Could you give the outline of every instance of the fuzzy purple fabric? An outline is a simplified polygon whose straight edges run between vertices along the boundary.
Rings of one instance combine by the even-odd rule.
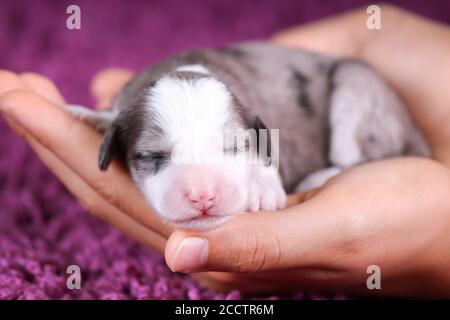
[[[56,83],[68,101],[83,104],[93,104],[88,92],[89,81],[96,72],[108,67],[118,66],[137,70],[162,58],[190,47],[220,45],[245,39],[264,38],[278,30],[371,2],[353,0],[341,1],[259,0],[187,1],[23,1],[0,1],[0,67],[18,72],[32,71],[44,74]],[[292,298],[297,299],[322,297],[317,295],[298,293],[285,296],[270,295],[248,296],[236,291],[226,294],[215,292],[205,288],[188,276],[171,273],[159,255],[127,238],[110,226],[90,216],[44,166],[27,146],[12,133],[4,122],[0,119],[0,299],[187,299]],[[448,1],[430,1],[412,0],[395,2],[421,14],[449,23],[450,19],[450,6]],[[83,274],[82,290],[67,290],[65,268],[71,264],[80,265]],[[66,7],[71,4],[78,4],[81,8],[82,29],[71,31],[66,28]]]

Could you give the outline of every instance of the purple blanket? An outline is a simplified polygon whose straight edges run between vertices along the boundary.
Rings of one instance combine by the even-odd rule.
[[[4,1],[0,2],[0,67],[18,72],[32,71],[44,74],[56,82],[69,103],[93,104],[88,92],[89,81],[95,73],[102,69],[114,66],[130,68],[136,70],[183,49],[198,46],[220,45],[241,40],[266,37],[277,30],[372,2],[349,0],[323,2],[294,0],[152,1]],[[296,299],[322,297],[318,295],[298,293],[285,296],[256,295],[244,295],[236,291],[227,294],[217,293],[205,288],[187,276],[171,273],[160,256],[120,234],[117,230],[90,216],[40,162],[30,149],[12,133],[4,122],[0,119],[0,299],[139,299],[292,298]],[[394,2],[409,9],[441,21],[450,22],[450,3],[446,1],[431,1],[411,0]],[[71,264],[79,265],[83,273],[82,290],[67,290],[65,268]],[[66,7],[72,3],[81,6],[81,30],[70,31],[66,27]]]

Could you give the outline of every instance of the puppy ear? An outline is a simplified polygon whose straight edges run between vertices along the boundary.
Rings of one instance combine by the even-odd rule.
[[[130,108],[121,112],[112,123],[109,128],[104,135],[102,143],[100,147],[100,152],[98,158],[98,166],[101,171],[105,171],[109,166],[111,162],[114,158],[118,156],[123,157],[118,160],[124,160],[125,155],[125,151],[124,141],[127,141],[124,137],[130,129],[130,125],[132,118],[133,108]]]
[[[98,166],[101,171],[106,171],[114,157],[118,152],[120,143],[119,138],[119,126],[114,122],[106,132],[101,143],[98,161]]]

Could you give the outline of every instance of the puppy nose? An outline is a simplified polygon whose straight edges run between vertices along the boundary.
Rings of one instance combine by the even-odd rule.
[[[212,207],[216,198],[216,195],[214,191],[210,190],[205,191],[197,192],[194,190],[190,190],[188,193],[188,197],[189,201],[193,204],[195,208],[204,209],[208,209]]]

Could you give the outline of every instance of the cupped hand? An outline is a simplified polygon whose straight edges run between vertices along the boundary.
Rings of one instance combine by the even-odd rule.
[[[131,237],[160,252],[164,249],[166,237],[172,231],[156,217],[127,173],[121,166],[114,164],[106,174],[97,169],[96,161],[101,135],[80,121],[73,118],[63,110],[64,100],[52,82],[40,75],[29,73],[17,75],[7,71],[0,71],[0,112],[13,130],[27,142],[50,169],[91,213],[117,227]],[[102,73],[93,81],[92,90],[101,107],[130,76],[127,72],[120,70],[111,70]]]

